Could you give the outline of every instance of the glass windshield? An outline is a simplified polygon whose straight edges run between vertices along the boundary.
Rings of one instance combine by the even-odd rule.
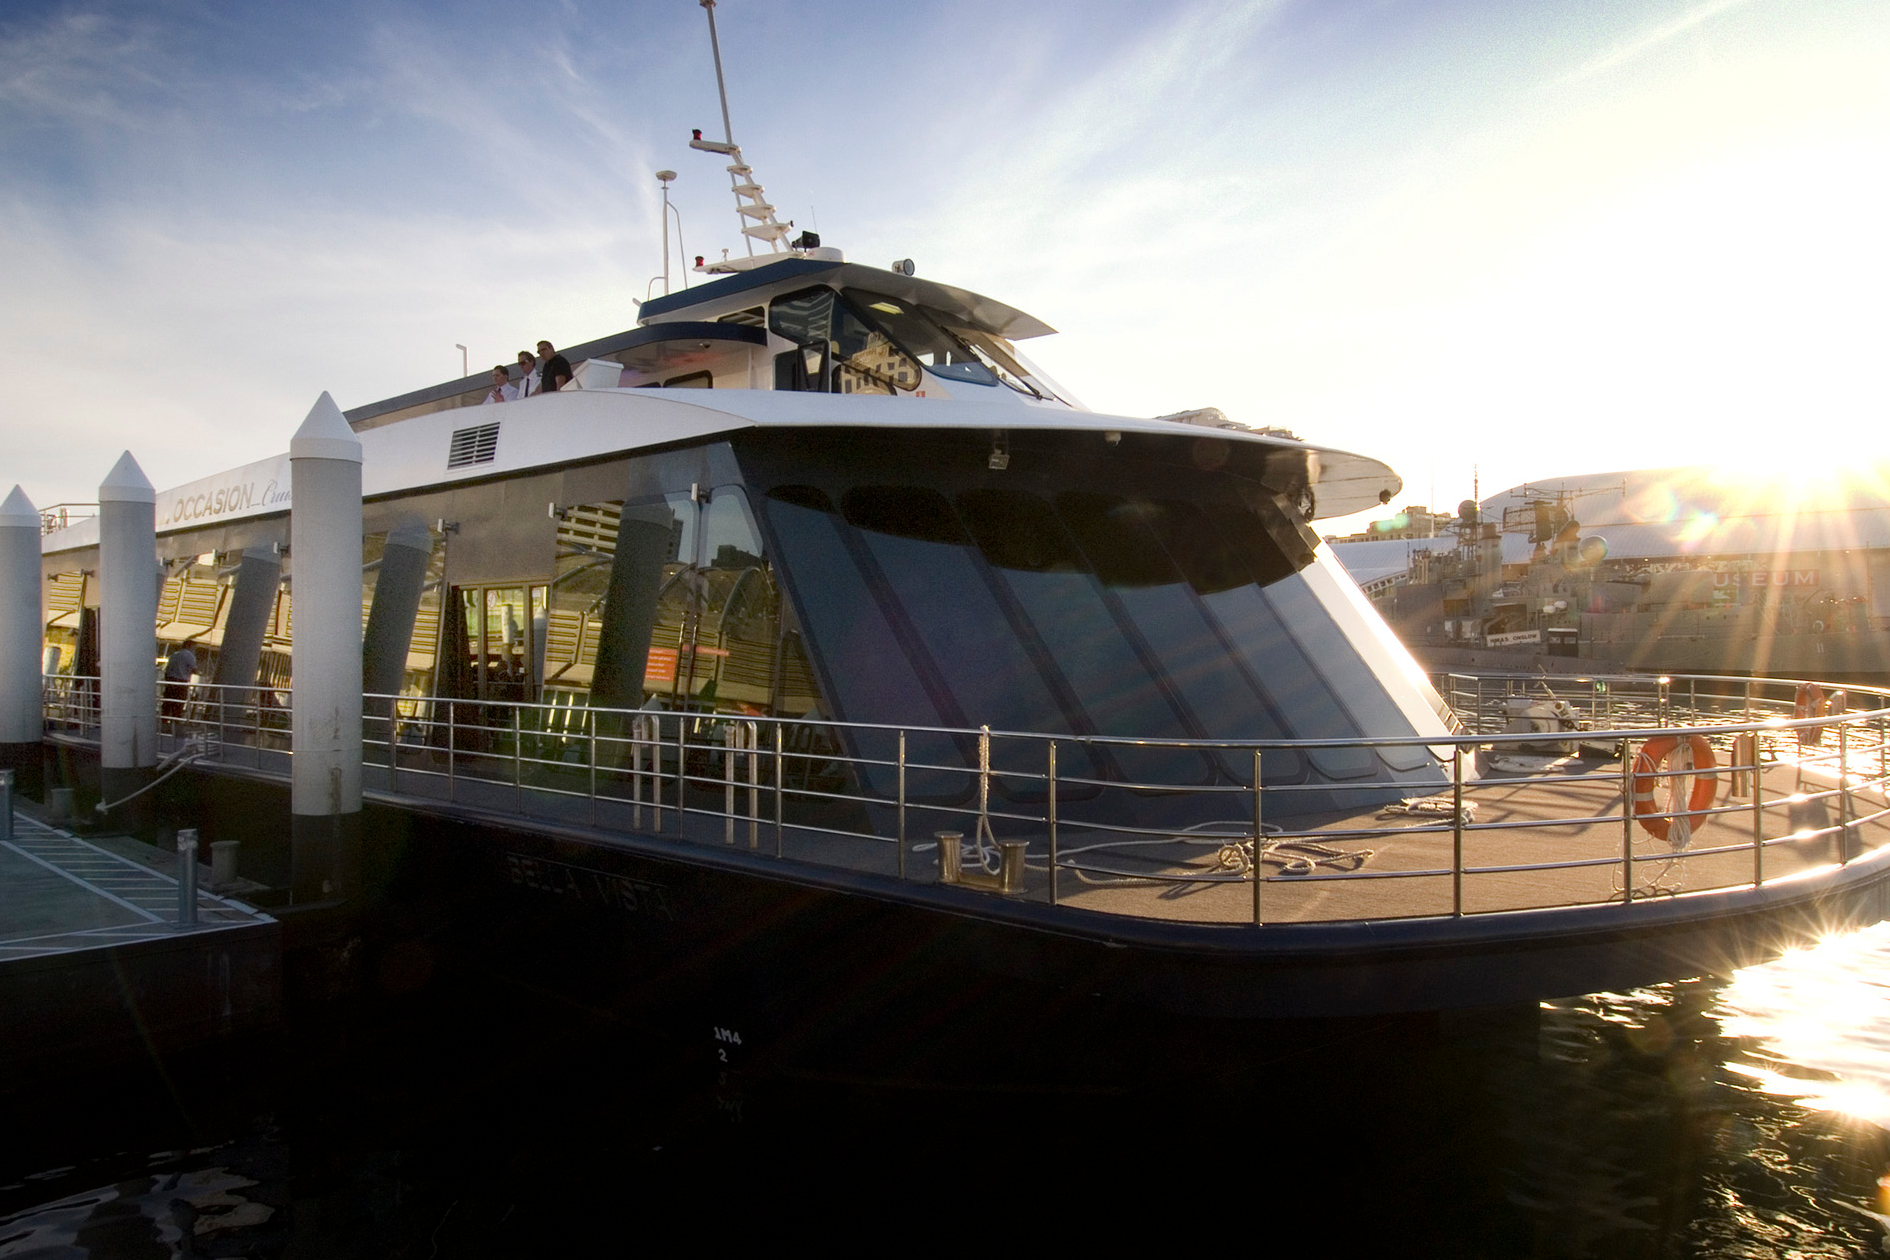
[[[1045,399],[1055,396],[1021,364],[1004,338],[967,326],[962,318],[902,300],[861,290],[847,290],[847,296],[866,316],[885,328],[891,337],[931,372],[946,379],[990,385],[1001,381],[1014,390]]]
[[[962,325],[946,324],[946,328],[965,343],[992,371],[1006,385],[1020,392],[1047,399],[1055,397],[1054,393],[1022,365],[1008,341],[992,334]]]
[[[864,291],[849,291],[847,295],[913,357],[937,376],[992,386],[998,377],[971,348],[936,322],[932,312],[897,299]]]
[[[1000,382],[1017,391],[1047,400],[1056,395],[1032,375],[1003,338],[965,325],[963,319],[901,299],[862,290],[847,290],[844,295],[823,286],[785,295],[770,304],[768,329],[800,347],[776,356],[776,390],[888,394],[919,389],[926,371],[944,379],[990,386]]]
[[[800,349],[777,356],[776,388],[816,392],[889,394],[917,389],[922,381],[921,366],[884,331],[862,317],[832,289],[816,287],[774,300],[769,311],[769,328],[774,333],[797,344]]]
[[[1057,436],[1013,434],[1008,470],[996,477],[961,435],[891,445],[863,433],[745,438],[740,454],[781,550],[784,577],[810,634],[810,656],[828,678],[839,714],[849,721],[1042,732],[1070,736],[1068,773],[1090,782],[1178,786],[1251,781],[1251,751],[1083,741],[1087,735],[1158,741],[1338,740],[1418,734],[1390,689],[1402,683],[1373,669],[1357,645],[1365,632],[1346,609],[1321,598],[1272,536],[1266,501],[1241,495],[1242,479],[1141,458],[1123,460]],[[1437,770],[1423,747],[1269,748],[1263,773],[1268,784],[1304,785],[1278,803],[1286,813],[1314,812],[1387,789],[1350,787],[1390,779],[1421,785],[1435,780]],[[1020,792],[1022,766],[997,765],[1010,793]]]

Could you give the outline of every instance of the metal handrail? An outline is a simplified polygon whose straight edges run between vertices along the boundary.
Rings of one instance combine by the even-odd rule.
[[[98,504],[94,502],[67,502],[53,504],[39,509],[41,535],[53,533],[77,523],[95,518],[98,514]]]
[[[1885,730],[1890,691],[1851,686],[1848,696],[1879,707],[1815,717],[1782,717],[1800,680],[1627,676],[1551,680],[1565,698],[1606,695],[1610,725],[1589,731],[1484,731],[1532,676],[1479,676],[1443,676],[1464,726],[1460,733],[1307,740],[1166,739],[861,723],[678,710],[619,710],[578,704],[375,695],[364,697],[364,772],[371,790],[525,818],[559,819],[930,883],[939,878],[935,833],[972,834],[964,869],[987,872],[998,838],[1023,839],[1024,895],[1063,905],[1095,885],[1150,890],[1252,885],[1247,921],[1259,925],[1279,902],[1266,888],[1449,879],[1448,905],[1399,917],[1482,913],[1466,897],[1504,876],[1614,868],[1612,893],[1575,892],[1542,906],[1632,902],[1679,890],[1669,873],[1704,870],[1717,888],[1761,886],[1790,873],[1767,852],[1806,853],[1835,835],[1841,864],[1870,827],[1873,846],[1890,838]],[[225,763],[287,767],[290,692],[196,684],[165,726],[166,739],[197,738]],[[1750,735],[1751,757],[1714,768],[1752,780],[1749,800],[1637,811],[1633,754],[1642,741],[1680,731],[1720,746]],[[1282,754],[1344,749],[1428,749],[1434,772],[1427,785],[1380,772],[1361,779],[1266,783],[1261,772]],[[1071,774],[1058,748],[1126,747],[1217,752],[1215,782],[1169,784]],[[1618,775],[1552,771],[1522,779],[1479,776],[1471,764],[1481,751],[1501,753],[1573,742],[1621,746]],[[1084,808],[1114,792],[1227,800],[1229,817],[1203,832],[1137,823]],[[1388,804],[1425,804],[1403,827],[1296,817],[1280,809],[1298,793],[1369,794]],[[55,674],[45,679],[48,727],[83,734],[98,722],[97,680]],[[1521,785],[1566,795],[1572,806],[1516,821],[1469,816],[1485,793]],[[1516,861],[1520,835],[1575,837],[1585,845],[1618,826],[1614,851],[1569,852],[1537,861]],[[1746,814],[1751,837],[1677,847],[1653,841],[1648,823],[1700,833]],[[916,737],[988,750],[978,765],[912,757]],[[1339,847],[1363,842],[1408,846],[1447,841],[1432,861],[1412,849],[1391,866],[1366,867],[1377,852]],[[1186,919],[1158,897],[1134,905],[1115,897],[1111,912]],[[1711,873],[1707,863],[1750,851],[1753,859],[1740,879]],[[1796,765],[1792,792],[1765,785],[1765,772]],[[1337,907],[1326,918],[1385,917],[1385,909]],[[1227,774],[1243,757],[1254,767],[1247,783]]]

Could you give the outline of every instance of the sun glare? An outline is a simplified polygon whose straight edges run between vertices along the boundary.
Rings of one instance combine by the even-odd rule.
[[[1623,509],[1626,518],[1640,523],[1678,525],[1682,542],[1703,545],[1711,542],[1722,525],[1743,518],[1770,518],[1787,522],[1796,518],[1844,512],[1890,502],[1890,465],[1848,461],[1838,456],[1814,459],[1802,452],[1782,452],[1769,464],[1722,461],[1699,467],[1649,474],[1631,491]]]
[[[1881,924],[1860,932],[1831,934],[1812,946],[1793,949],[1771,962],[1738,971],[1724,992],[1719,1017],[1726,1036],[1756,1039],[1744,1062],[1730,1062],[1728,1067],[1768,1094],[1788,1098],[1805,1107],[1841,1114],[1890,1129],[1890,1078],[1874,1050],[1859,1047],[1857,1029],[1890,1025],[1890,988],[1875,979],[1876,963],[1890,927]]]

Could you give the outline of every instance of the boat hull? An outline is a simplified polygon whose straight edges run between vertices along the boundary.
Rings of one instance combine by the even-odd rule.
[[[951,993],[989,993],[995,985],[1182,1016],[1245,1020],[1384,1015],[1524,1003],[1729,971],[1830,933],[1890,917],[1890,846],[1768,884],[1607,904],[1441,917],[1252,925],[1200,924],[1125,917],[930,883],[817,867],[735,847],[645,833],[614,833],[483,812],[461,805],[370,792],[363,819],[368,885],[362,905],[384,923],[404,923],[411,905],[447,906],[462,938],[515,959],[584,955],[601,982],[665,999],[726,989],[772,995],[800,1010],[927,997],[949,1007]],[[243,840],[245,868],[267,882],[288,860],[288,785],[264,773],[217,767],[179,776],[164,807],[214,837]],[[67,774],[85,750],[67,747]]]

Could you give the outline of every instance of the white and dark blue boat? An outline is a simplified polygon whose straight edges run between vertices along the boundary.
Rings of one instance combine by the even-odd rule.
[[[735,146],[697,142],[728,157],[746,232],[769,248],[695,287],[644,303],[636,328],[567,350],[576,378],[565,390],[487,406],[484,378],[458,380],[346,413],[364,451],[362,582],[366,807],[359,895],[369,903],[425,881],[554,930],[580,922],[623,943],[635,967],[811,968],[877,985],[893,960],[1183,1012],[1243,1016],[1373,1013],[1532,1000],[1725,968],[1827,927],[1883,915],[1883,697],[1856,689],[1841,710],[1792,714],[1799,692],[1744,680],[1593,680],[1543,706],[1511,684],[1427,679],[1313,533],[1313,522],[1389,501],[1401,482],[1378,460],[1197,412],[1152,419],[1090,413],[1016,347],[1052,329],[1006,304],[896,268],[865,267],[777,224]],[[191,762],[165,789],[207,836],[244,839],[246,875],[298,898],[272,817],[286,814],[295,637],[286,455],[157,493],[160,652],[194,642],[201,675],[165,728]],[[74,783],[97,748],[96,524],[80,520],[45,536],[49,732]]]

